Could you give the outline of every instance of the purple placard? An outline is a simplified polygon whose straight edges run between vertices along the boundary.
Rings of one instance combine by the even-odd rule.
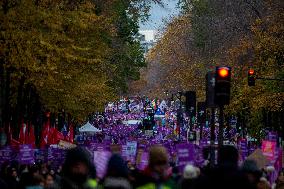
[[[20,145],[19,148],[19,162],[22,164],[33,164],[35,162],[34,151],[32,147],[32,145],[26,144],[24,145]]]
[[[201,146],[195,145],[195,154],[194,152],[195,156],[195,165],[199,167],[202,167],[204,162],[203,153],[203,147]]]
[[[55,148],[51,148],[51,153],[53,158],[49,161],[51,161],[51,167],[53,170],[57,170],[58,169],[61,164],[62,166],[62,162],[64,162],[66,154],[66,151],[63,149]]]
[[[241,155],[243,160],[248,156],[248,152],[249,152],[247,144],[247,140],[246,139],[242,139],[239,144],[239,147],[241,151]]]
[[[182,144],[178,144],[177,147],[177,152],[178,160],[179,170],[182,172],[185,165],[190,163],[193,164],[194,164],[195,159],[194,156],[195,151],[194,149],[194,145],[190,143],[184,143]]]
[[[4,162],[8,162],[11,161],[11,157],[13,156],[13,149],[9,146],[8,146],[4,147],[4,148],[0,150],[0,163],[3,164]]]
[[[39,162],[46,162],[47,150],[45,149],[34,149],[34,153],[35,161],[37,162],[41,161]]]
[[[107,166],[108,161],[111,155],[111,152],[107,151],[94,151],[94,163],[96,167],[97,175],[99,178],[103,178],[104,177],[106,172]]]

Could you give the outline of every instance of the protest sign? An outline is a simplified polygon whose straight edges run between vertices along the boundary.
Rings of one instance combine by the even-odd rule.
[[[263,155],[267,157],[268,160],[270,160],[274,159],[276,147],[276,142],[272,141],[262,141],[262,151]]]
[[[5,162],[11,161],[13,158],[12,159],[13,155],[13,148],[12,150],[11,146],[7,146],[1,149],[0,150],[0,162],[1,164]]]
[[[35,161],[34,152],[32,146],[33,145],[26,144],[24,145],[20,145],[19,148],[19,162],[22,164],[33,164]]]
[[[193,164],[195,159],[194,156],[194,145],[190,143],[182,143],[184,144],[179,144],[177,145],[177,149],[178,163],[180,171],[182,171],[186,164],[191,163]]]
[[[135,141],[131,141],[133,142],[128,142],[126,143],[127,149],[127,153],[126,151],[127,155],[127,156],[131,157],[132,156],[136,156],[137,146],[137,142]]]
[[[97,175],[99,178],[103,178],[104,177],[106,172],[107,166],[108,161],[111,155],[111,152],[107,151],[94,151],[94,163],[96,167]]]

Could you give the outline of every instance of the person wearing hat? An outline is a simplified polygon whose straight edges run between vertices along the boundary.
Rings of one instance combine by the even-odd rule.
[[[110,158],[108,162],[107,171],[106,169],[106,174],[103,180],[101,180],[99,185],[101,188],[108,189],[132,189],[132,187],[128,178],[129,178],[129,174],[126,162],[124,160],[119,154],[113,154]]]
[[[95,167],[92,162],[90,157],[91,157],[88,151],[83,148],[79,147],[77,147],[67,151],[66,158],[62,168],[62,170],[61,189],[90,189],[95,188],[97,187],[97,183],[94,177],[95,173]]]
[[[188,189],[195,188],[195,184],[196,180],[200,174],[200,172],[199,168],[196,167],[190,164],[186,165],[183,172],[183,176],[179,184],[180,188],[183,189]]]
[[[136,188],[139,189],[154,189],[158,188],[163,189],[169,189],[171,188],[169,184],[167,182],[170,176],[168,174],[168,167],[169,169],[168,160],[168,156],[167,151],[164,147],[157,145],[155,145],[150,148],[149,153],[149,161],[148,165],[145,169],[137,179],[137,184]]]

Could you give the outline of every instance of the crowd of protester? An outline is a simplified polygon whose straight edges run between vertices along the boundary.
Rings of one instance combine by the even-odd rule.
[[[96,168],[92,162],[90,154],[84,148],[78,147],[68,150],[65,160],[62,165],[58,170],[53,170],[45,163],[40,163],[28,166],[26,165],[20,165],[16,162],[5,163],[1,165],[0,186],[1,189],[97,189],[130,189],[134,188],[141,189],[205,189],[211,188],[225,189],[268,189],[272,188],[279,189],[284,189],[284,179],[283,170],[280,172],[275,184],[271,185],[269,182],[267,170],[260,170],[254,160],[245,160],[240,167],[238,164],[238,152],[236,148],[232,146],[226,145],[219,149],[217,165],[213,166],[209,163],[200,168],[190,164],[185,166],[183,172],[180,171],[174,162],[169,162],[167,151],[165,147],[154,145],[149,150],[148,166],[142,171],[137,169],[130,161],[126,162],[119,154],[113,154],[109,159],[105,176],[102,180],[96,177]]]

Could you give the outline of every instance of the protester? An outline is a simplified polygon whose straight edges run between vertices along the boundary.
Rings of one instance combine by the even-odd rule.
[[[227,188],[234,189],[255,189],[256,187],[257,186],[252,186],[249,181],[245,176],[238,168],[238,151],[234,146],[226,145],[225,145],[220,147],[218,155],[218,162],[217,167],[208,170],[203,176],[198,179],[196,186],[196,188],[201,189],[215,188],[222,189],[229,189]]]
[[[52,173],[48,173],[44,175],[45,183],[45,187],[43,188],[48,189],[59,189],[59,187],[55,180],[54,175],[50,174]]]
[[[167,151],[164,147],[156,145],[156,146],[151,147],[149,151],[149,163],[145,170],[142,173],[141,177],[137,181],[137,188],[140,189],[151,189],[158,188],[165,189],[170,188],[169,184],[167,184],[168,178],[169,180],[169,175],[167,175],[168,163],[168,156]]]
[[[124,125],[123,123],[138,119],[148,118],[146,113],[133,111],[131,104],[129,112],[116,107],[104,115],[105,119],[97,118],[89,121],[102,131],[96,134],[89,139],[84,138],[82,141],[76,140],[78,146],[84,145],[89,150],[87,151],[80,146],[70,150],[64,150],[46,145],[47,148],[38,150],[38,159],[35,159],[36,164],[30,163],[28,165],[9,160],[1,164],[0,185],[0,189],[12,188],[23,189],[68,189],[129,189],[133,188],[144,189],[199,189],[216,188],[221,189],[225,188],[234,189],[267,189],[273,187],[276,172],[280,168],[276,166],[273,170],[272,167],[264,168],[263,174],[258,168],[255,162],[251,160],[245,160],[240,168],[238,165],[239,161],[239,153],[235,147],[228,145],[218,148],[218,157],[214,152],[216,147],[208,148],[208,141],[210,134],[210,130],[204,126],[203,130],[203,140],[186,146],[180,149],[178,145],[187,143],[186,132],[183,128],[178,128],[182,137],[178,137],[178,133],[174,127],[176,122],[175,111],[174,107],[166,108],[160,107],[160,110],[164,109],[169,111],[161,120],[157,120],[152,132],[147,133],[140,130],[146,128],[138,124],[134,125]],[[118,144],[121,150],[121,155],[113,154],[109,160],[108,155],[109,149],[113,149],[110,145]],[[99,160],[93,158],[88,151],[98,151],[102,149],[108,153],[97,153],[107,155],[104,157],[96,156]],[[283,189],[284,181],[282,172],[278,178],[276,184],[276,189]],[[143,150],[144,155],[149,154],[148,161],[145,157],[139,159],[139,150]],[[232,130],[227,130],[228,136],[233,133]],[[106,171],[100,168],[107,164]],[[218,161],[216,166],[214,160],[216,155]],[[163,126],[160,125],[159,121],[164,121]],[[191,164],[183,167],[184,164],[190,162]],[[130,146],[128,146],[128,141],[132,141]],[[0,155],[1,162],[6,159],[1,158],[1,152]],[[96,163],[98,170],[92,162]],[[270,187],[268,180],[272,182]],[[134,147],[136,152],[133,155]],[[105,178],[100,178],[102,174]],[[159,108],[156,104],[155,109]],[[100,147],[96,146],[99,142]],[[149,105],[146,105],[146,111]],[[273,165],[279,165],[274,162]],[[190,153],[194,153],[192,157]],[[125,162],[126,159],[130,161]],[[144,168],[147,163],[149,164]]]
[[[257,185],[260,180],[260,179],[262,176],[262,172],[257,166],[256,162],[253,160],[248,159],[250,160],[245,160],[242,165],[241,170],[245,175],[248,179],[251,184],[255,186]]]
[[[33,174],[35,175],[32,175],[30,184],[29,184],[24,188],[27,189],[44,189],[44,179],[42,175],[38,174]]]
[[[106,189],[131,189],[132,187],[128,178],[129,177],[128,168],[126,163],[121,156],[117,154],[113,154],[109,160],[107,168],[107,172],[105,177],[103,181],[103,188]]]
[[[186,165],[183,172],[183,176],[179,184],[180,189],[194,189],[196,184],[196,179],[197,179],[199,175],[199,171],[198,168],[192,165],[188,164],[189,165]]]
[[[6,179],[6,181],[8,185],[11,189],[17,189],[19,185],[19,179],[18,174],[16,168],[12,167],[11,167],[6,171],[8,171],[8,175]]]
[[[93,188],[97,187],[96,182],[95,180],[90,178],[94,166],[90,158],[91,157],[89,153],[84,149],[80,147],[76,147],[67,151],[66,158],[62,168],[62,170],[61,189],[78,189],[89,188]],[[89,178],[90,179],[95,182],[88,182]],[[91,183],[93,185],[87,185]]]
[[[276,189],[284,189],[284,171],[281,171],[279,174],[279,175],[276,182]]]

